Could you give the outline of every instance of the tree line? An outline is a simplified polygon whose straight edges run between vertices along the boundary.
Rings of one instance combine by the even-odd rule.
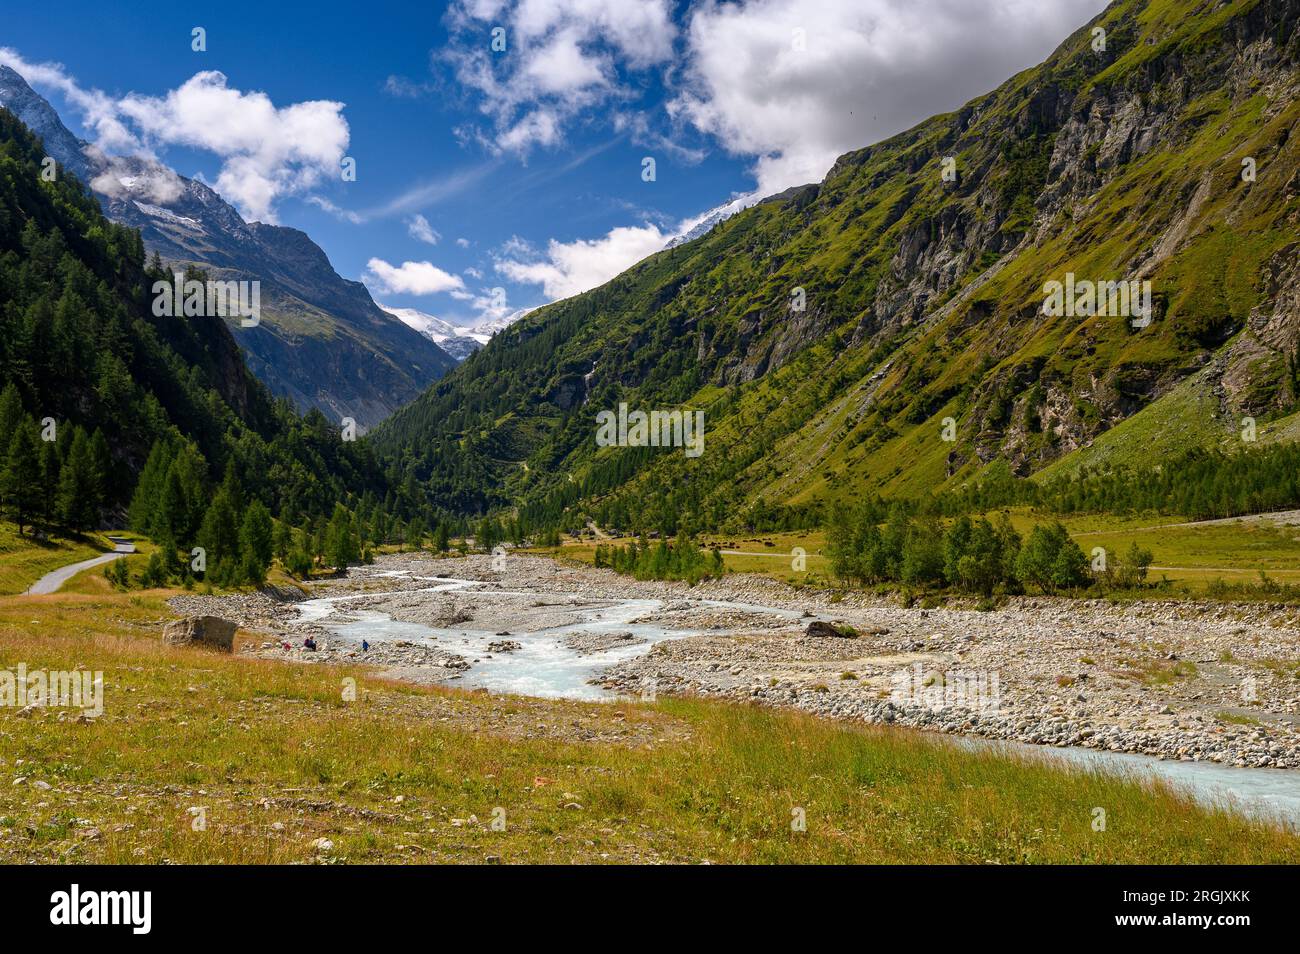
[[[38,422],[24,410],[17,389],[11,381],[0,392],[0,512],[17,524],[20,534],[26,528],[79,533],[94,527],[108,495],[108,478],[112,459],[105,437],[97,428],[92,434],[75,424],[59,427],[55,421]]]
[[[652,544],[646,537],[635,538],[625,545],[598,545],[595,550],[594,564],[597,568],[607,567],[642,580],[683,580],[693,585],[705,579],[719,578],[726,572],[720,549],[714,548],[706,552],[690,535],[681,534],[673,542],[661,539]]]
[[[988,597],[1022,592],[1031,587],[1050,594],[1089,587],[1099,580],[1086,556],[1059,521],[1035,525],[1025,539],[1014,529],[1005,511],[991,521],[983,515],[975,519],[963,514],[946,526],[935,513],[918,513],[904,503],[895,503],[882,512],[882,502],[875,498],[855,508],[839,507],[832,511],[827,550],[833,573],[841,579],[865,585],[891,583],[928,587],[947,587]],[[1153,555],[1134,543],[1119,566],[1098,567],[1099,578],[1110,586],[1132,586],[1144,581]]]

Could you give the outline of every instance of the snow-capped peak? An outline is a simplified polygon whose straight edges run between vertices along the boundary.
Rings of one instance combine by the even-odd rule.
[[[436,343],[455,359],[462,360],[489,341],[495,328],[486,326],[495,323],[489,322],[481,326],[466,326],[458,325],[412,308],[395,308],[380,304],[381,308],[399,319],[405,324]]]

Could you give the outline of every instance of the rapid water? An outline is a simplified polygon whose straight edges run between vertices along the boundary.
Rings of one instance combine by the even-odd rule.
[[[357,644],[364,638],[373,644],[399,640],[434,645],[465,657],[473,664],[455,683],[460,687],[552,698],[611,700],[616,695],[590,682],[602,669],[647,652],[654,643],[695,634],[689,630],[668,632],[654,625],[634,624],[630,621],[662,608],[662,600],[633,599],[564,608],[580,622],[506,636],[460,628],[441,628],[392,620],[386,613],[370,610],[346,610],[354,620],[333,624],[326,621],[342,603],[371,595],[361,595],[316,599],[299,604],[300,621],[323,624],[339,637]],[[641,641],[586,655],[567,647],[562,639],[571,634],[630,632]],[[450,592],[483,585],[478,581],[443,578],[416,578],[437,584],[408,592]],[[489,651],[489,644],[506,640],[521,644],[519,649],[508,652]],[[537,594],[492,591],[493,595],[532,596]]]
[[[300,620],[324,625],[342,639],[358,644],[364,638],[374,644],[399,640],[436,645],[465,657],[472,665],[455,684],[461,687],[550,698],[610,701],[615,695],[589,682],[603,669],[646,652],[657,642],[699,634],[691,630],[665,630],[656,625],[630,622],[662,609],[662,599],[627,599],[564,607],[578,622],[507,636],[458,628],[439,628],[393,620],[382,612],[367,609],[345,610],[350,619],[331,624],[328,619],[350,600],[369,598],[373,593],[310,600],[299,604]],[[956,744],[972,748],[993,748],[1039,759],[1129,776],[1138,780],[1158,778],[1190,794],[1196,801],[1300,828],[1300,771],[1227,767],[1215,763],[1163,760],[1139,754],[1106,752],[1080,747],[1053,747],[945,736]],[[629,632],[645,641],[586,655],[564,646],[563,638],[569,634]],[[480,581],[438,577],[414,578],[432,585],[409,592],[451,592],[486,586]],[[801,615],[798,611],[722,601],[699,601],[702,605],[796,619]],[[520,643],[520,649],[509,652],[489,652],[487,644],[506,639]],[[483,595],[534,596],[539,594],[488,590]],[[384,575],[406,576],[400,571]]]

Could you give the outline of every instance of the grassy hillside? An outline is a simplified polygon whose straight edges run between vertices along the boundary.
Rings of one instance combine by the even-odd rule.
[[[590,862],[1297,863],[1297,836],[1200,808],[1169,791],[991,754],[975,754],[915,735],[826,722],[790,713],[698,701],[600,705],[426,690],[384,682],[360,670],[252,661],[160,644],[164,590],[129,596],[99,592],[36,598],[0,597],[0,666],[103,671],[104,714],[85,725],[47,709],[24,719],[12,707],[0,710],[6,780],[0,787],[0,862],[430,862]],[[342,699],[343,678],[357,679],[357,702]],[[1096,807],[1107,809],[1106,832],[1091,829]],[[803,809],[807,831],[792,831],[793,809]]]
[[[1294,410],[1297,313],[1286,291],[1300,244],[1300,154],[1296,1],[1119,0],[1037,66],[963,108],[839,160],[821,185],[792,190],[732,218],[695,242],[659,253],[595,290],[541,310],[503,335],[376,432],[378,447],[425,479],[440,506],[470,512],[519,504],[534,520],[573,520],[583,510],[612,525],[741,527],[774,506],[816,510],[872,492],[916,497],[963,485],[998,460],[1023,477],[1101,443],[1104,435],[1146,408],[1147,418],[1087,459],[1101,461],[1231,440],[1245,414],[1267,423]],[[706,452],[693,460],[677,449],[597,448],[594,416],[623,402],[640,409],[694,408],[706,414]],[[1137,329],[1123,316],[1043,316],[1044,284],[1069,272],[1081,279],[1151,281],[1154,321]],[[1106,50],[1094,50],[1092,26],[1107,30]],[[1244,157],[1255,161],[1255,181],[1241,178]],[[955,424],[955,441],[941,439],[946,418]],[[942,176],[951,156],[958,181]]]

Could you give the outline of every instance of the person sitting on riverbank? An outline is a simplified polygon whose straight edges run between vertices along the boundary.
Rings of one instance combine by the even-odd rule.
[[[304,639],[304,648],[309,651],[317,651],[317,645],[313,637],[309,636]]]

